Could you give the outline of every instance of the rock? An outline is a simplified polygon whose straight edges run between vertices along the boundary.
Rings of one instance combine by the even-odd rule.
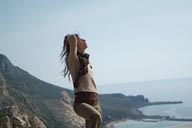
[[[0,73],[0,92],[3,96],[7,96],[8,94],[7,85],[6,87],[6,82],[1,72]],[[0,94],[0,96],[1,96],[1,95]]]
[[[69,103],[67,104],[72,104],[72,99],[71,98],[66,91],[62,91],[61,94],[62,99],[60,99],[64,102]]]
[[[12,124],[9,117],[7,116],[0,118],[0,128],[13,128],[12,125]]]
[[[13,66],[9,59],[5,56],[1,54],[0,55],[0,70],[2,70],[9,71],[13,69]]]
[[[29,120],[32,126],[32,127],[37,128],[47,128],[41,120],[37,117],[33,117]]]
[[[19,109],[18,106],[14,105],[13,106],[3,107],[5,108],[0,107],[1,108],[0,111],[0,128],[32,128],[30,127],[39,128],[47,128],[41,120],[37,117],[29,116],[25,114],[22,114]]]

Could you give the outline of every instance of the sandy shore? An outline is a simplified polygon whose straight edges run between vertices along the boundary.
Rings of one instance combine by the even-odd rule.
[[[115,123],[111,122],[107,124],[106,127],[107,128],[114,128],[113,124]]]
[[[172,127],[170,128],[192,128],[192,124],[185,124],[187,125],[183,125]]]
[[[192,123],[189,124],[181,125],[170,127],[167,128],[192,128]],[[124,122],[122,121],[113,121],[109,123],[106,125],[106,128],[114,128],[114,124],[120,122]]]

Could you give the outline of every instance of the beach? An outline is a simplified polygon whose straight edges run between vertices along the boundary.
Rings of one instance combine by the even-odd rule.
[[[114,122],[111,122],[107,124],[106,127],[107,128],[114,128],[113,124],[114,126]]]
[[[168,121],[152,122],[146,122],[134,120],[127,120],[127,121],[111,122],[110,125],[109,124],[107,128],[192,128],[192,122],[175,121]]]
[[[170,128],[192,128],[192,124],[185,124],[187,125],[183,125],[172,127]]]

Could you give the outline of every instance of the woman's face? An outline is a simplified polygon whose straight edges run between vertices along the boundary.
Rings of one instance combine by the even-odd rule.
[[[80,51],[86,51],[84,50],[88,47],[85,39],[78,37],[77,40],[77,46]]]

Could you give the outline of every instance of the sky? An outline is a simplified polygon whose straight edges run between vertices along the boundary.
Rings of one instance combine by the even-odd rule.
[[[106,1],[99,0],[95,1],[89,0],[58,0],[54,1],[50,0],[34,0],[30,1],[24,0],[5,0],[7,1],[0,0],[0,53],[6,55],[11,61],[15,65],[27,71],[31,74],[47,82],[63,87],[72,89],[72,85],[68,80],[63,78],[62,71],[65,65],[60,63],[60,53],[62,49],[64,35],[71,33],[79,33],[82,38],[86,39],[88,46],[87,52],[90,54],[90,59],[92,63],[95,79],[98,86],[102,86],[117,83],[123,83],[178,78],[192,77],[192,7],[192,0],[104,0]]]

